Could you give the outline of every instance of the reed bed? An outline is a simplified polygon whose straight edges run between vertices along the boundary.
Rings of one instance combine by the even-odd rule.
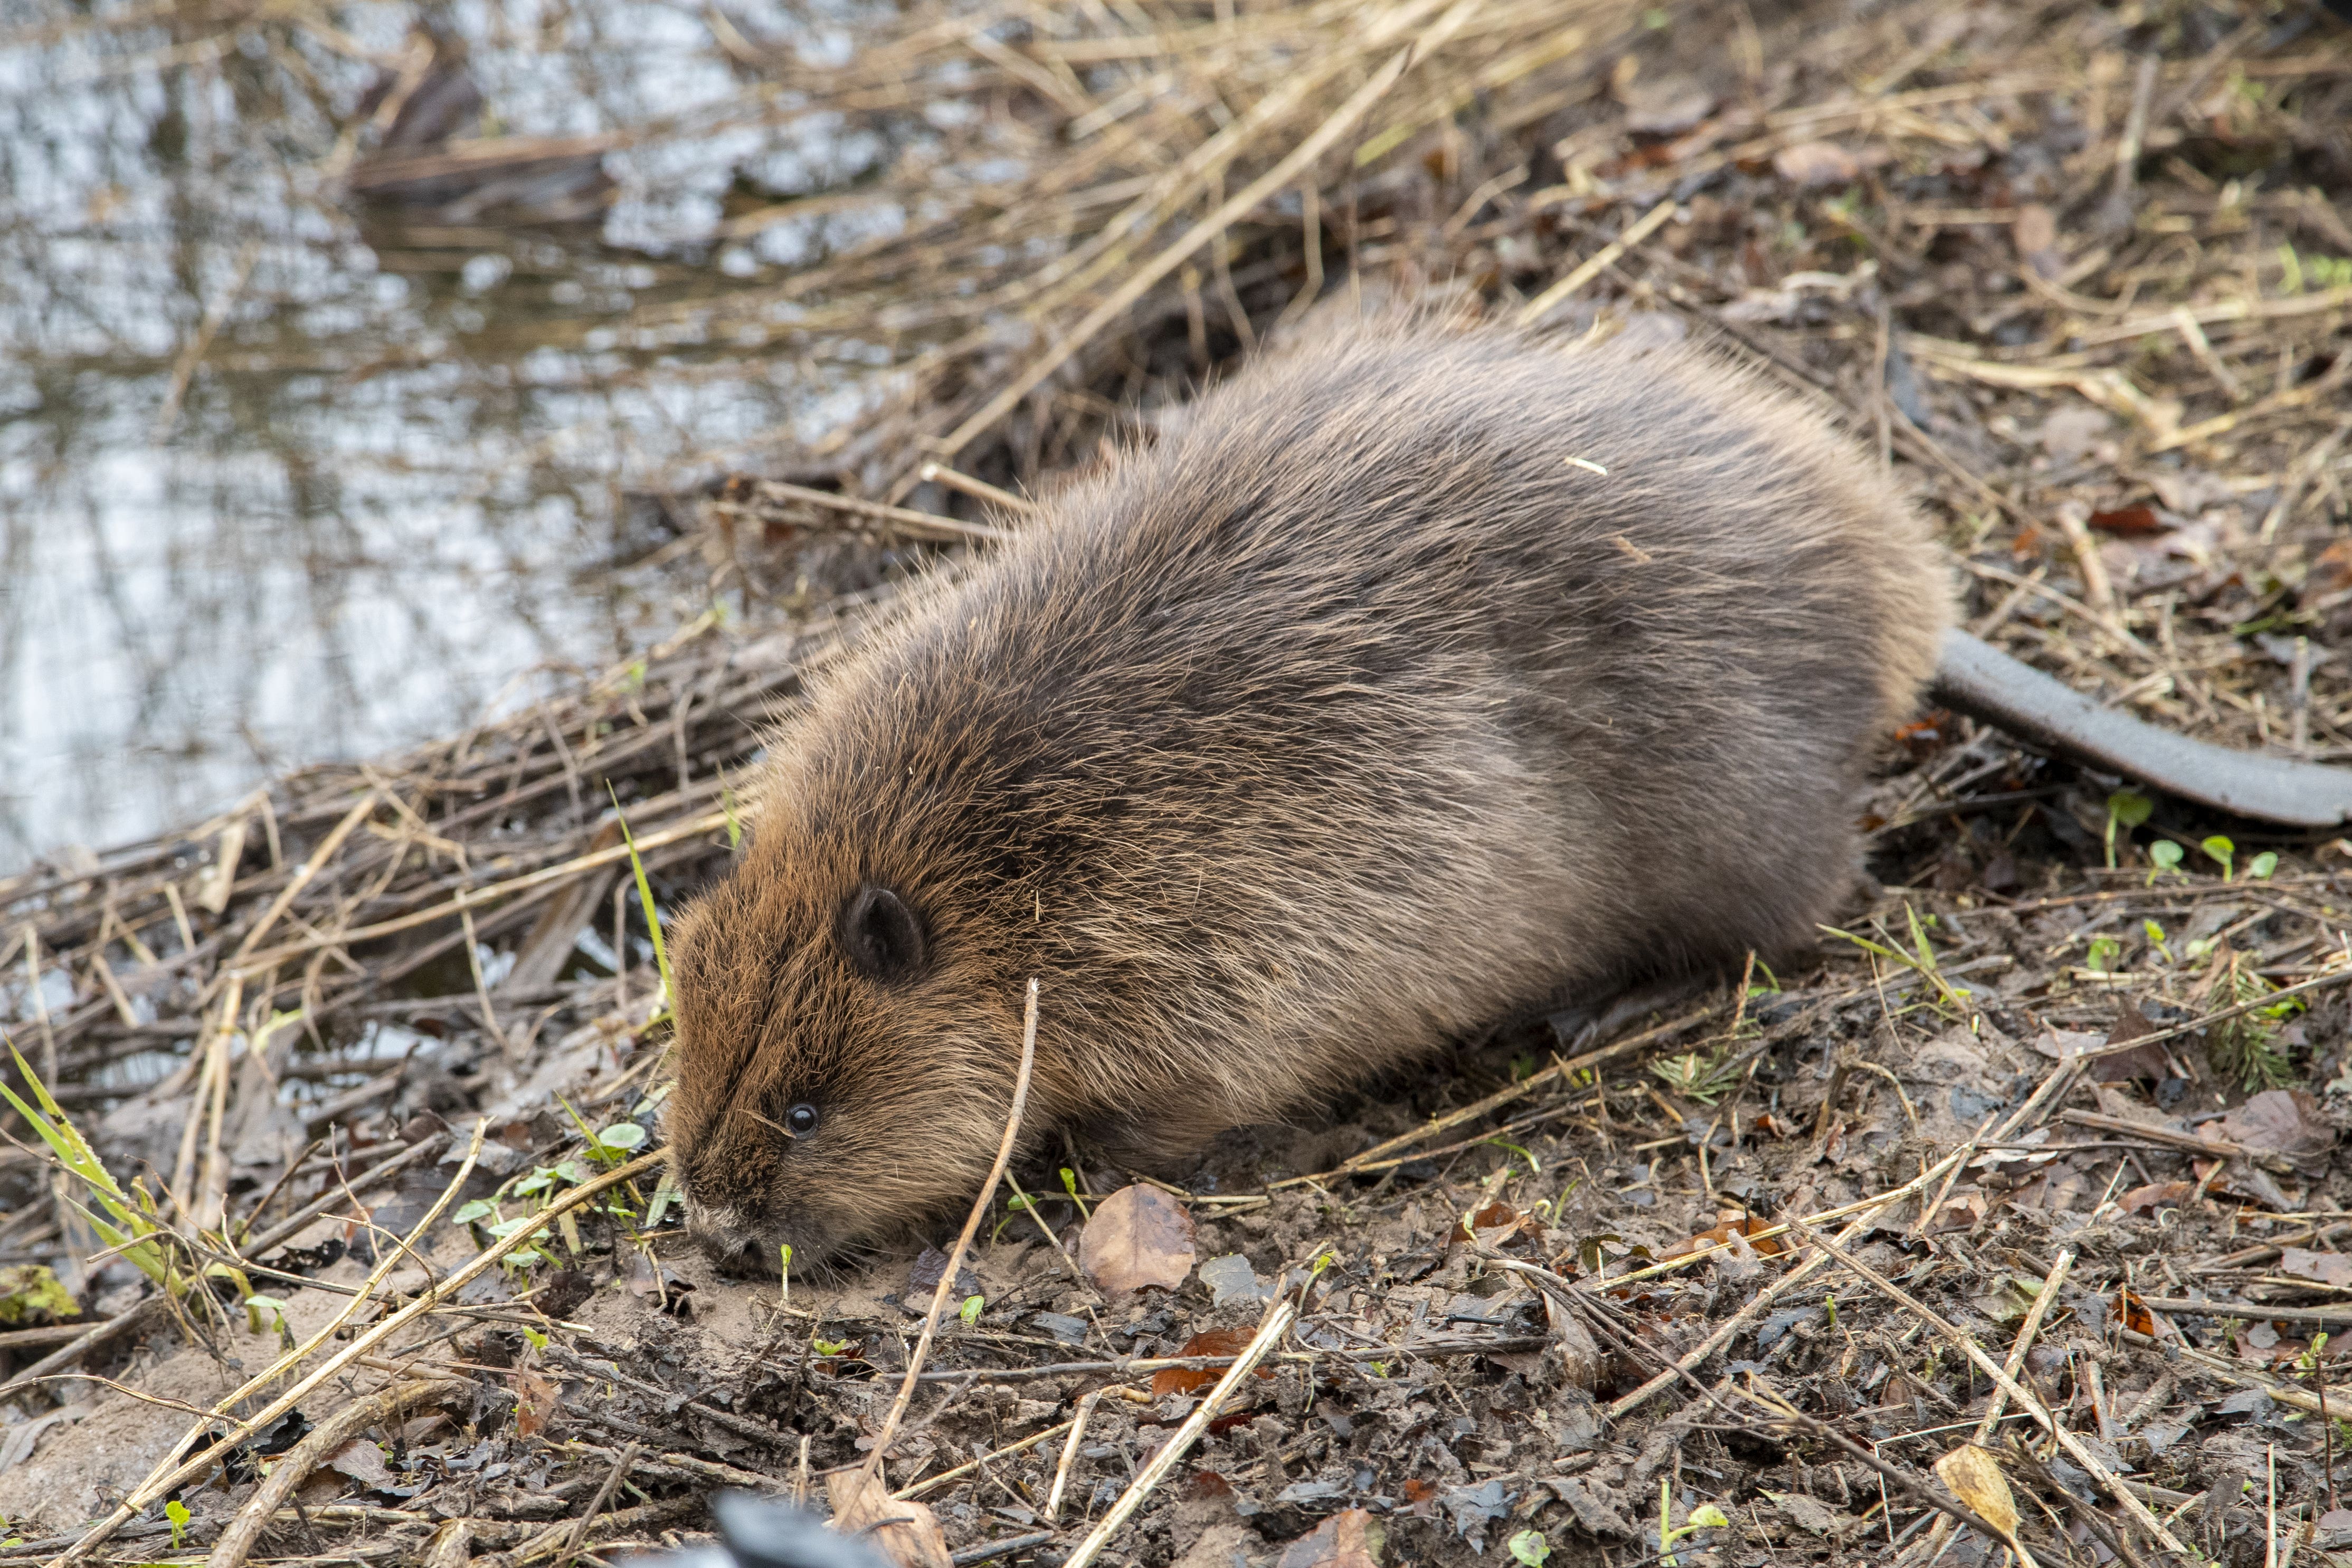
[[[871,353],[883,368],[856,413],[650,497],[711,570],[715,608],[640,658],[394,757],[306,768],[186,830],[0,880],[15,1042],[126,1184],[137,1174],[179,1290],[131,1290],[48,1157],[18,1142],[0,1262],[47,1262],[108,1309],[70,1339],[6,1341],[28,1417],[146,1341],[199,1345],[266,1372],[168,1416],[164,1458],[1,1562],[160,1555],[174,1483],[210,1561],[566,1562],[702,1528],[707,1491],[855,1469],[901,1371],[952,1388],[888,1453],[889,1486],[939,1511],[957,1561],[1059,1561],[1128,1485],[1128,1461],[1191,1409],[1158,1375],[1232,1365],[1241,1310],[1202,1289],[1115,1311],[1060,1253],[991,1249],[985,1309],[908,1368],[895,1280],[836,1294],[718,1284],[683,1258],[651,1146],[667,1021],[651,920],[727,860],[766,729],[890,602],[906,564],[952,571],[1070,470],[1318,305],[1360,291],[1564,333],[1701,335],[1833,409],[1921,490],[1967,573],[1974,627],[2081,686],[2208,738],[2352,758],[2347,476],[2352,476],[2352,42],[2317,13],[2242,20],[2197,8],[1688,12],[1584,2],[1241,3],[908,8],[824,67],[711,16],[745,89],[726,111],[614,133],[618,149],[787,113],[936,129],[867,183],[730,214],[728,238],[790,224],[847,239],[778,280],[676,289],[631,308],[643,341]],[[1673,1018],[1497,1041],[1399,1106],[1349,1110],[1374,1146],[1257,1152],[1246,1180],[1185,1194],[1213,1249],[1297,1294],[1257,1416],[1185,1427],[1202,1445],[1117,1537],[1136,1562],[1339,1562],[1371,1521],[1426,1561],[1927,1561],[1955,1530],[2044,1562],[2326,1553],[2336,1540],[2330,1351],[2346,1176],[2333,1145],[2344,1057],[2344,841],[2259,840],[1931,719],[1872,800],[1882,900],[1806,974],[1708,994]],[[297,1406],[334,1442],[288,1439],[285,1471],[205,1486],[197,1432],[244,1441]],[[318,1280],[334,1301],[273,1362],[246,1320]],[[316,38],[325,11],[187,13],[185,47],[251,25]],[[2143,1081],[2101,1078],[2081,1042],[2147,1033]],[[370,1432],[404,1469],[384,1486],[329,1462]],[[450,1224],[478,1200],[515,1207],[496,1231]],[[2277,1084],[2306,1092],[2265,1124],[2249,1095]],[[1937,1463],[1969,1434],[1999,1474]],[[331,1233],[376,1262],[303,1260]]]

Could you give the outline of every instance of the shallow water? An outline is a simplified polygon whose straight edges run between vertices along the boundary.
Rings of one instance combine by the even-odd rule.
[[[709,569],[630,495],[752,461],[772,433],[842,408],[867,373],[856,357],[706,341],[690,310],[655,309],[758,281],[829,240],[820,229],[778,225],[747,246],[713,241],[731,190],[787,195],[860,173],[881,152],[873,135],[793,113],[733,68],[694,9],[629,0],[528,0],[436,8],[486,104],[457,133],[577,137],[637,128],[636,139],[584,161],[615,183],[610,205],[578,223],[538,222],[546,213],[362,212],[338,181],[370,85],[422,57],[405,6],[338,4],[262,23],[205,22],[205,7],[74,6],[0,0],[0,871],[71,843],[103,847],[228,804],[277,767],[373,753],[464,726],[490,705],[523,703],[563,668],[605,666],[666,633],[709,601]],[[848,47],[838,16],[732,5],[734,26],[814,58]]]

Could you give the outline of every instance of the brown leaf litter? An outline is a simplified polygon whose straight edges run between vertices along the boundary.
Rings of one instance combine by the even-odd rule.
[[[113,1520],[93,1560],[148,1561],[173,1551],[167,1490],[213,1562],[571,1563],[697,1537],[719,1486],[827,1497],[903,1562],[1183,1564],[1999,1563],[2308,1564],[2352,1557],[2337,1470],[2349,1281],[2347,841],[2262,834],[2040,759],[1945,715],[1904,736],[1869,800],[1874,889],[1806,966],[1498,1032],[1307,1127],[1230,1135],[1173,1184],[1076,1144],[992,1206],[957,1276],[896,1258],[843,1280],[721,1280],[686,1244],[653,1147],[666,1024],[651,927],[610,802],[623,809],[659,908],[725,863],[760,726],[877,615],[908,559],[953,563],[1108,440],[1146,439],[1200,379],[1349,285],[1572,333],[1702,336],[1827,405],[1922,494],[1966,575],[1971,629],[2080,687],[2188,734],[2352,763],[2352,37],[2316,6],[1690,7],[1408,4],[1034,7],[877,20],[840,68],[719,34],[759,91],[887,125],[930,115],[937,139],[830,203],[898,204],[905,227],[755,288],[642,297],[622,322],[878,350],[898,372],[855,421],[779,447],[775,465],[662,497],[731,602],[563,699],[373,763],[305,768],[205,823],[0,882],[13,1037],[123,1182],[141,1181],[182,1265],[237,1271],[168,1299],[100,1239],[39,1155],[0,1166],[0,1266],[53,1268],[89,1330],[0,1342],[15,1370],[0,1446],[1,1563],[52,1560]],[[302,43],[307,13],[184,23]]]

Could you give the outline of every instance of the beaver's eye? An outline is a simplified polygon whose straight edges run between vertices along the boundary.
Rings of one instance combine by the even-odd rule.
[[[895,892],[884,887],[866,885],[855,892],[844,907],[838,936],[842,948],[854,967],[869,979],[888,982],[910,977],[921,969],[926,956],[926,939],[919,921]]]
[[[814,1132],[819,1124],[819,1113],[814,1105],[803,1103],[793,1105],[785,1114],[785,1124],[795,1136],[805,1135]]]

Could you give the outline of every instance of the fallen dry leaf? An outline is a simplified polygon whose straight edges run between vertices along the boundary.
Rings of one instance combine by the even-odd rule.
[[[2158,1321],[2137,1296],[2125,1289],[2118,1289],[2116,1301],[2118,1316],[2126,1330],[2153,1338],[2158,1332]]]
[[[2220,1128],[2227,1138],[2258,1154],[2278,1155],[2306,1168],[2321,1164],[2337,1139],[2315,1097],[2304,1090],[2272,1090],[2258,1093],[2221,1118]]]
[[[1242,1354],[1254,1336],[1255,1330],[1244,1327],[1205,1331],[1192,1337],[1175,1354],[1180,1357],[1234,1356]],[[1155,1400],[1175,1394],[1187,1394],[1213,1384],[1223,1375],[1223,1368],[1165,1368],[1154,1373],[1150,1391]],[[1272,1378],[1273,1371],[1261,1364],[1253,1374],[1260,1378]]]
[[[2168,527],[2152,507],[2142,504],[2125,507],[2091,512],[2087,519],[2088,528],[2121,537],[2141,537],[2166,532]]]
[[[1184,1208],[1158,1188],[1139,1184],[1123,1188],[1097,1205],[1080,1237],[1079,1263],[1090,1279],[1107,1292],[1118,1294],[1151,1287],[1172,1290],[1183,1284],[1195,1261],[1192,1221]]]
[[[344,1444],[325,1458],[324,1465],[372,1490],[388,1489],[400,1484],[386,1465],[381,1449],[374,1441],[362,1437],[356,1437]]]
[[[1662,137],[1680,135],[1696,127],[1716,106],[1716,94],[1694,77],[1675,74],[1638,82],[1622,94],[1626,110],[1623,128],[1633,134]]]
[[[1853,1528],[1858,1522],[1854,1516],[1809,1497],[1795,1493],[1767,1493],[1784,1515],[1804,1531],[1823,1537],[1836,1537]]]
[[[1773,155],[1773,168],[1783,179],[1801,187],[1818,187],[1852,183],[1861,172],[1861,164],[1854,155],[1833,143],[1823,141],[1808,141],[1783,148]]]
[[[513,1375],[517,1398],[516,1423],[518,1434],[528,1438],[542,1431],[559,1399],[559,1389],[553,1379],[534,1368],[518,1368]]]
[[[921,1502],[894,1499],[880,1477],[868,1474],[862,1467],[835,1472],[826,1478],[826,1491],[833,1515],[833,1529],[846,1536],[862,1536],[881,1550],[899,1568],[953,1568],[952,1558],[932,1511]]]
[[[1734,1234],[1745,1239],[1773,1228],[1772,1221],[1751,1217],[1746,1218],[1729,1220],[1697,1233],[1665,1249],[1660,1256],[1662,1262],[1705,1248],[1728,1245]],[[1780,1238],[1766,1237],[1749,1243],[1757,1256],[1776,1256],[1787,1250],[1787,1243]]]
[[[1278,1561],[1277,1568],[1378,1568],[1384,1545],[1385,1526],[1363,1509],[1348,1509],[1324,1521],[1315,1531],[1288,1543]]]
[[[2295,1247],[2282,1248],[2277,1269],[2283,1274],[2335,1286],[2352,1285],[2352,1256],[2331,1252],[2320,1252]]]
[[[2018,1519],[2009,1483],[1990,1453],[1976,1444],[1964,1444],[1948,1452],[1935,1463],[1936,1473],[1956,1497],[2004,1536],[2014,1540]]]
[[[2117,1199],[2117,1207],[2126,1214],[2140,1214],[2158,1207],[2176,1207],[2189,1200],[2196,1189],[2196,1183],[2188,1181],[2173,1181],[2145,1185],[2129,1190]]]
[[[2020,260],[2043,278],[2054,278],[2064,271],[2064,260],[2057,246],[2059,235],[2056,216],[2047,205],[2029,203],[2019,207],[2011,225],[2012,240]]]

